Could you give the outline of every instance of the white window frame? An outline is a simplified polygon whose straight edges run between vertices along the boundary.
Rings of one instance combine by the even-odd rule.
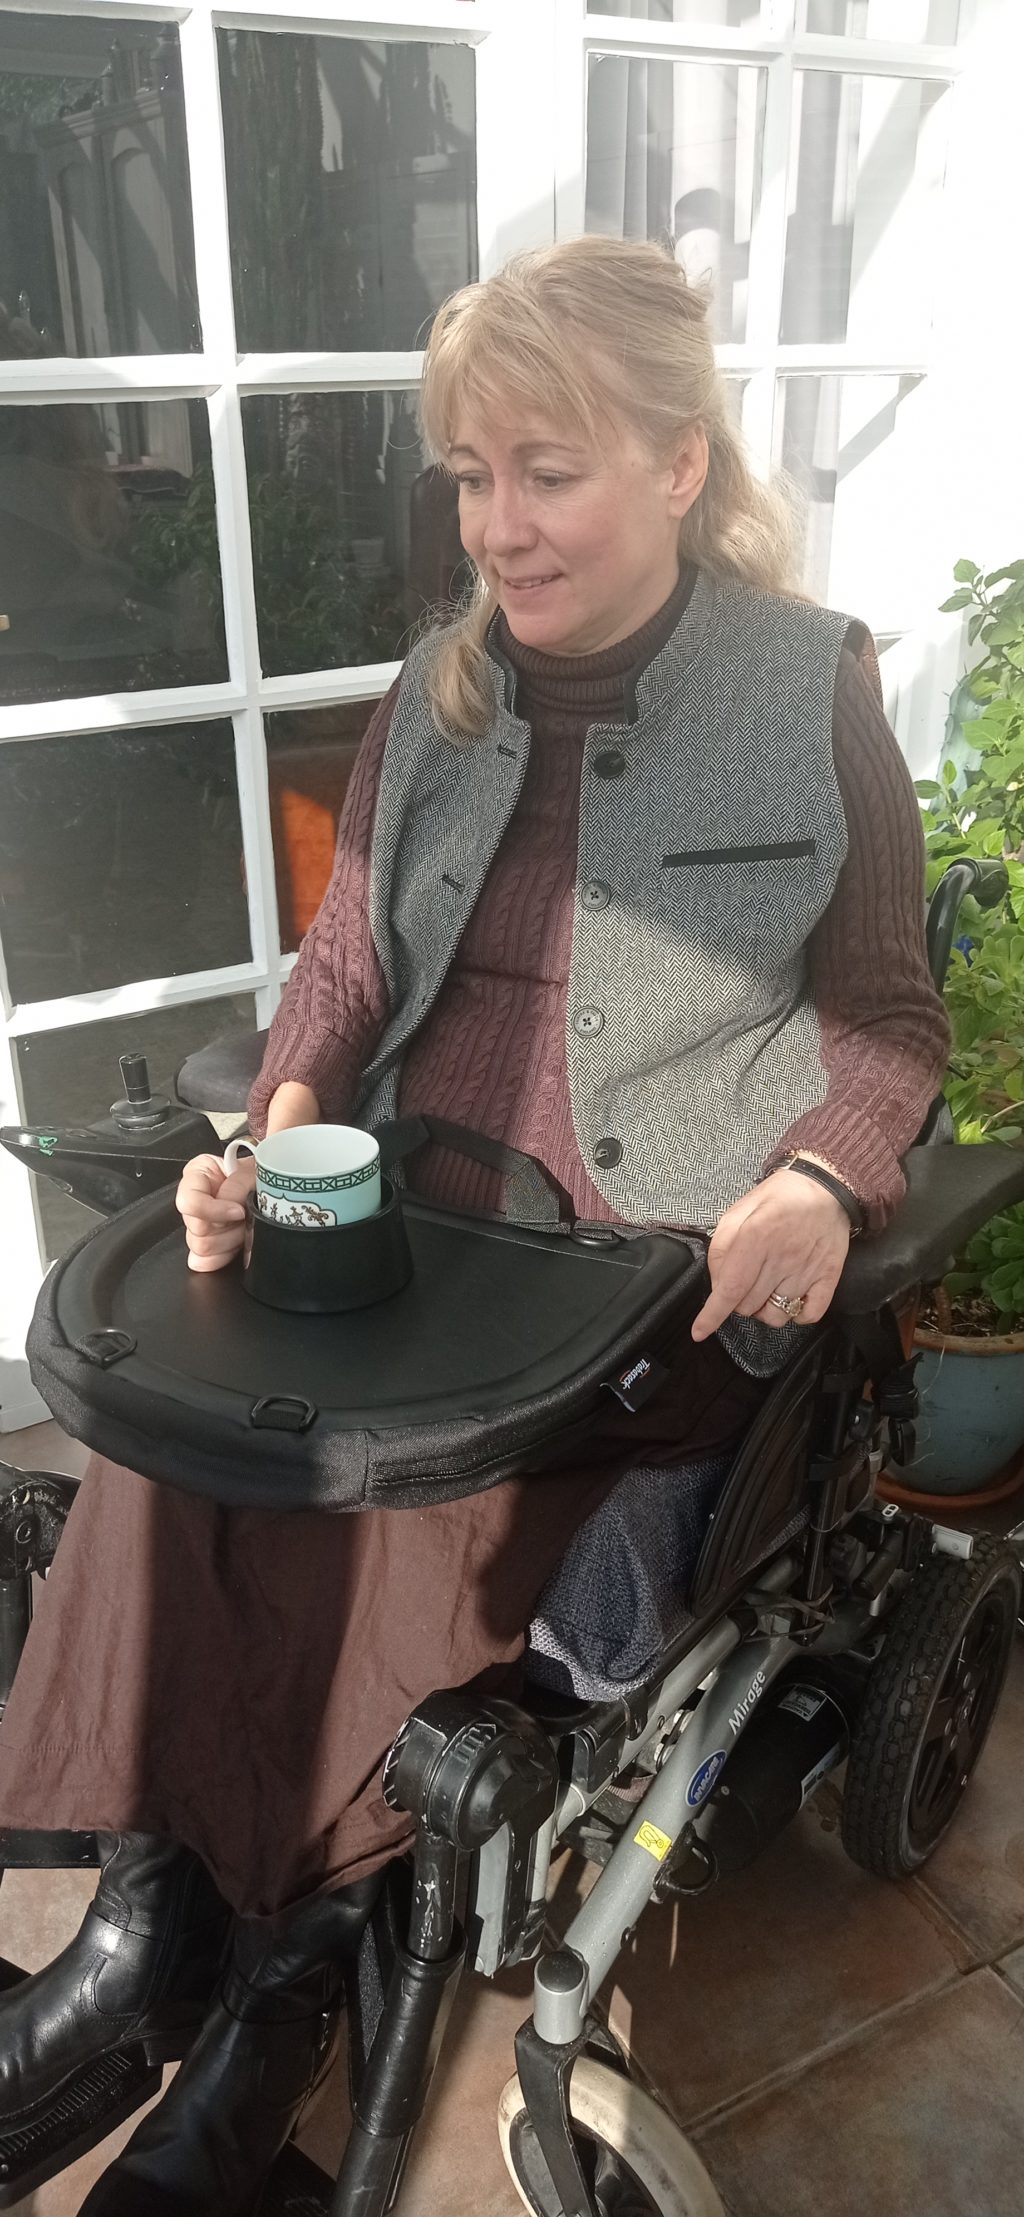
[[[43,406],[65,401],[201,399],[208,404],[223,587],[228,674],[224,682],[0,708],[0,742],[231,716],[253,944],[251,961],[39,1002],[15,1004],[0,956],[0,1123],[19,1123],[24,1113],[14,1054],[17,1039],[44,1031],[240,994],[253,994],[258,1024],[269,1023],[293,959],[280,953],[263,716],[269,711],[380,697],[401,666],[393,662],[264,679],[260,661],[242,429],[241,401],[247,394],[310,390],[412,389],[419,385],[421,353],[237,354],[215,36],[221,26],[288,29],[314,34],[471,45],[477,52],[477,224],[480,274],[489,275],[518,247],[547,243],[554,234],[554,17],[550,0],[459,0],[326,0],[314,7],[291,0],[247,0],[243,6],[206,0],[42,0],[44,13],[178,25],[195,230],[196,277],[203,345],[195,354],[0,364],[0,400]],[[35,1181],[0,1150],[0,1432],[46,1414],[28,1379],[23,1342],[41,1272]],[[3,13],[37,14],[40,0],[3,0]],[[517,128],[523,112],[532,117],[529,133]]]
[[[587,14],[584,0],[334,0],[64,0],[0,0],[0,12],[176,23],[179,32],[195,228],[196,271],[203,347],[197,354],[0,364],[0,399],[45,406],[62,401],[201,399],[208,404],[222,571],[228,674],[223,682],[0,709],[0,742],[231,716],[252,934],[250,962],[16,1006],[0,961],[0,1123],[22,1121],[14,1042],[33,1033],[238,994],[253,994],[258,1024],[269,1022],[293,959],[280,954],[263,717],[271,711],[380,697],[400,665],[387,663],[266,678],[261,673],[242,432],[242,399],[258,392],[415,389],[423,361],[420,353],[237,354],[226,189],[216,58],[218,27],[279,28],[316,34],[470,44],[477,54],[477,207],[480,274],[489,275],[516,249],[583,230],[588,60],[591,54],[759,63],[767,71],[763,180],[752,243],[747,339],[719,350],[723,369],[746,378],[744,424],[757,468],[770,467],[777,379],[787,371],[927,374],[929,361],[833,346],[781,346],[778,337],[784,268],[792,87],[797,67],[956,81],[965,50],[796,33],[796,0],[762,0],[762,24],[752,33]],[[22,1345],[40,1274],[35,1182],[0,1150],[0,1432],[45,1413],[28,1380]],[[999,0],[961,0],[965,12]]]

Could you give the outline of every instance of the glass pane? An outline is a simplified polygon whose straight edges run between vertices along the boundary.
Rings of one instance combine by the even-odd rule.
[[[737,431],[742,428],[744,398],[749,379],[730,375],[724,378],[729,409],[732,421]]]
[[[339,815],[358,746],[379,702],[374,700],[266,715],[265,722],[281,948],[286,954],[297,950],[316,913],[331,874]]]
[[[119,1055],[137,1051],[147,1055],[152,1089],[173,1096],[173,1078],[188,1055],[224,1036],[252,1032],[257,1028],[252,997],[241,995],[31,1035],[14,1041],[14,1053],[21,1084],[25,1123],[55,1127],[90,1122],[105,1115],[122,1090],[118,1061]],[[38,1179],[36,1189],[43,1229],[45,1258],[48,1263],[99,1221],[96,1214],[60,1191],[50,1180]]]
[[[0,317],[0,354],[11,356],[142,354],[200,348],[178,32],[173,24],[90,18],[75,14],[0,13],[0,299],[9,313]]]
[[[588,87],[586,229],[619,237],[670,238],[690,281],[711,283],[713,329],[718,340],[741,341],[746,337],[747,293],[751,232],[759,196],[766,73],[756,68],[633,59],[607,55],[591,57]]]
[[[0,745],[0,923],[11,993],[21,1003],[251,960],[232,727],[223,720],[164,731],[117,731]]]
[[[227,674],[207,410],[199,401],[0,406],[0,610],[8,621],[0,630],[0,700],[16,702],[222,680]]]
[[[706,27],[760,27],[761,0],[588,0],[589,13],[601,15],[612,15],[641,20],[682,24],[699,24]]]
[[[225,29],[218,32],[238,344],[247,351],[411,349],[422,343],[425,324],[448,294],[476,276],[475,64],[470,47]]]
[[[242,403],[260,640],[264,671],[271,675],[401,658],[425,609],[448,598],[463,557],[458,531],[456,487],[445,473],[426,465],[416,423],[416,395],[404,392],[305,393],[244,399]]]
[[[796,484],[805,503],[803,585],[814,596],[880,628],[907,629],[924,615],[913,599],[917,577],[927,593],[933,567],[927,544],[931,527],[924,490],[932,482],[934,428],[925,409],[926,381],[916,377],[819,375],[783,378],[779,383],[776,458]]]
[[[955,43],[959,31],[960,0],[801,0],[798,27],[817,34],[856,36],[923,44]]]
[[[795,79],[790,199],[781,337],[791,343],[847,341],[877,350],[884,337],[886,351],[915,351],[927,338],[935,290],[935,218],[942,190],[948,87],[913,79],[798,71]]]

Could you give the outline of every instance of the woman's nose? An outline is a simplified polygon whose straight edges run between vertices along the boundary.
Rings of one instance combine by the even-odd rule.
[[[484,529],[484,543],[486,551],[493,555],[499,555],[532,544],[535,533],[527,502],[518,487],[496,484],[489,502]]]

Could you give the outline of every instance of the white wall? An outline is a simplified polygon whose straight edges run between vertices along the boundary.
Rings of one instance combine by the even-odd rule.
[[[926,384],[905,405],[907,427],[897,458],[904,489],[899,532],[879,547],[879,563],[890,568],[894,602],[901,594],[912,631],[883,662],[891,712],[914,774],[929,775],[941,744],[948,694],[963,663],[963,621],[937,615],[938,604],[953,590],[952,565],[965,554],[988,570],[1024,556],[1024,262],[1020,233],[1020,141],[1024,56],[1023,0],[982,0],[968,47],[970,65],[951,94],[956,106],[943,208],[931,367]]]

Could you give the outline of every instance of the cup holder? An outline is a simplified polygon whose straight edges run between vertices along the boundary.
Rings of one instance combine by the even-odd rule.
[[[256,1300],[274,1308],[309,1314],[341,1313],[376,1304],[398,1292],[412,1276],[413,1262],[402,1211],[400,1191],[385,1177],[381,1180],[382,1206],[374,1215],[330,1228],[294,1226],[261,1215],[251,1194],[247,1200],[243,1266],[243,1287]]]

